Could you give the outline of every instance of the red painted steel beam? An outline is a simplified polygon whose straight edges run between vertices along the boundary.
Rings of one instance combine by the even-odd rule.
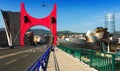
[[[28,14],[25,8],[24,3],[21,3],[21,7],[20,18],[20,45],[23,46],[24,46],[24,37],[27,30],[34,26],[41,25],[47,27],[49,30],[50,28],[50,30],[52,33],[54,40],[53,39],[53,44],[56,45],[57,43],[57,27],[55,26],[57,26],[56,22],[57,24],[56,17],[56,4],[54,4],[54,7],[51,13],[47,16],[43,18],[35,18]]]

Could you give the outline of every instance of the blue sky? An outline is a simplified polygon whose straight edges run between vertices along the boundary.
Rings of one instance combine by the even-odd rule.
[[[31,15],[35,17],[41,18],[47,16],[51,11],[53,7],[53,4],[56,3],[57,5],[57,25],[58,31],[63,30],[69,30],[75,32],[85,32],[89,30],[93,30],[97,27],[104,27],[105,25],[105,14],[110,13],[114,13],[115,15],[115,22],[116,30],[119,31],[120,31],[119,24],[120,26],[120,0],[0,0],[0,9],[4,10],[19,11],[20,11],[20,3],[23,2],[25,3],[25,5],[27,12]],[[0,28],[3,27],[4,27],[2,22],[1,15],[0,17]],[[47,6],[46,7],[42,7],[42,4],[47,4]],[[39,27],[34,27],[37,28]]]

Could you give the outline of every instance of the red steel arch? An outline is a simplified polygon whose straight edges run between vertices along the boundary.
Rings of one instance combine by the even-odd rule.
[[[29,15],[26,10],[24,4],[25,3],[21,3],[21,7],[20,18],[20,45],[23,46],[24,46],[24,38],[26,31],[32,27],[37,25],[41,25],[47,27],[49,30],[50,28],[50,30],[52,34],[54,39],[53,40],[53,44],[56,45],[57,43],[57,34],[56,30],[57,32],[56,28],[57,30],[56,25],[56,4],[54,4],[54,7],[52,11],[47,17],[43,18],[35,18]]]

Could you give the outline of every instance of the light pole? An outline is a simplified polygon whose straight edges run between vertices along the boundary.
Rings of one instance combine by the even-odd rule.
[[[50,40],[49,42],[51,45],[53,40],[52,39],[52,22],[51,24],[52,20],[50,15],[50,30],[51,28],[50,35]],[[49,7],[49,11],[51,11],[50,6],[51,8],[51,4],[44,4],[42,5],[43,7],[48,6]]]

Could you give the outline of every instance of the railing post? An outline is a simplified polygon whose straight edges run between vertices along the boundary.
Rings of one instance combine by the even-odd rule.
[[[39,60],[38,59],[37,71],[40,71],[40,68],[41,64]]]
[[[80,57],[79,58],[81,62],[81,52],[82,54],[81,50],[82,49],[79,50]]]
[[[92,58],[93,56],[92,51],[90,51],[90,67],[92,67]]]
[[[72,55],[72,50],[70,48],[70,55]]]
[[[73,57],[75,57],[75,50],[73,49],[72,48],[73,52]]]
[[[50,46],[42,55],[30,68],[26,71],[40,71],[41,67],[44,71],[45,69],[45,67],[47,63],[50,52]],[[46,59],[47,59],[47,60],[46,61]]]
[[[112,58],[112,71],[115,71],[115,55],[113,53]]]

